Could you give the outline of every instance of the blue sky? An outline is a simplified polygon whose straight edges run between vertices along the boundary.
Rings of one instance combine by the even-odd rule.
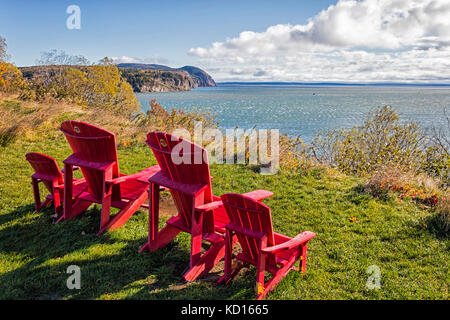
[[[112,57],[130,57],[160,60],[174,66],[181,66],[192,63],[193,57],[187,54],[191,47],[206,46],[215,41],[238,35],[243,30],[263,31],[271,25],[281,23],[301,24],[334,1],[329,0],[301,1],[292,0],[281,3],[274,1],[141,1],[39,1],[3,0],[0,13],[0,34],[7,39],[10,59],[20,66],[33,65],[41,52],[53,49],[63,50],[69,53],[83,55],[93,62],[105,56]],[[81,8],[81,30],[70,30],[66,28],[66,19],[70,16],[66,12],[66,8],[73,3]]]
[[[106,56],[114,58],[116,62],[136,62],[165,64],[174,67],[193,65],[203,68],[219,81],[380,82],[450,83],[450,0],[317,0],[253,1],[247,0],[211,1],[44,1],[2,0],[0,15],[0,35],[6,38],[11,61],[20,66],[34,65],[42,52],[57,49],[75,55],[83,55],[93,63]],[[69,30],[66,26],[67,15],[66,10],[69,5],[79,5],[81,12],[81,30]]]

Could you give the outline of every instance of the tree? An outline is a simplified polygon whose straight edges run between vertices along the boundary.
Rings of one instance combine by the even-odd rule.
[[[81,55],[72,55],[68,54],[62,50],[58,52],[55,48],[51,50],[46,52],[41,52],[41,58],[36,60],[36,64],[39,65],[89,65],[90,63],[88,59]]]
[[[1,36],[0,37],[0,61],[4,61],[2,60],[6,58],[6,55],[7,57],[6,50],[7,44],[5,39]]]
[[[17,92],[23,85],[23,77],[21,71],[15,66],[11,63],[7,63],[0,60],[0,91],[11,92],[9,93]]]
[[[6,62],[5,60],[7,57],[6,51],[7,45],[6,40],[0,36],[0,91],[8,92],[12,93],[18,91],[23,85],[23,77],[21,71],[15,66],[11,63]]]

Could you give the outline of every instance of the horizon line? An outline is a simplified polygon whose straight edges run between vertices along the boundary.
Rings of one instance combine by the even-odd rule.
[[[268,82],[264,82],[248,81],[250,82],[242,81],[231,81],[219,82],[215,81],[217,85],[234,85],[232,84],[241,85],[293,85],[316,86],[378,86],[427,86],[446,87],[450,87],[450,83],[426,83],[414,82],[410,83],[406,82],[372,82],[368,83],[362,82],[355,83],[341,82],[286,82],[280,81]]]

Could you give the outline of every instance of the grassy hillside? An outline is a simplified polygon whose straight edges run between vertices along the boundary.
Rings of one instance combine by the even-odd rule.
[[[440,238],[432,232],[432,214],[408,201],[400,202],[393,196],[380,200],[364,193],[362,180],[324,169],[312,169],[305,171],[300,169],[284,170],[273,176],[260,175],[247,166],[229,165],[212,165],[213,191],[217,195],[227,192],[244,192],[261,188],[273,191],[276,196],[263,201],[272,208],[274,230],[292,236],[304,230],[314,231],[318,236],[310,242],[306,276],[292,271],[276,288],[268,299],[448,299],[449,266],[449,238]],[[230,286],[219,286],[215,283],[222,270],[220,265],[205,280],[187,284],[181,282],[181,275],[189,262],[189,238],[185,235],[179,236],[174,243],[154,253],[138,253],[138,249],[146,242],[148,217],[146,210],[139,210],[121,229],[96,237],[99,224],[99,205],[93,207],[77,219],[52,226],[52,207],[35,213],[30,182],[31,168],[23,156],[32,150],[54,156],[60,164],[72,152],[61,134],[34,141],[20,139],[0,149],[0,299],[72,299],[245,299],[254,297],[255,268],[244,269]],[[149,148],[142,144],[119,148],[120,167],[123,172],[130,173],[156,163]],[[74,264],[81,267],[81,290],[70,290],[66,288],[67,267]],[[381,290],[366,290],[367,269],[372,264],[381,268]],[[165,195],[165,213],[170,213],[171,200]],[[167,219],[167,215],[162,217],[160,226]]]

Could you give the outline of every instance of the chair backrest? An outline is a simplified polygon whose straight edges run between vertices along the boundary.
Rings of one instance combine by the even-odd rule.
[[[185,184],[200,184],[207,185],[203,193],[195,198],[195,205],[200,205],[212,202],[211,181],[209,166],[207,156],[207,151],[203,148],[189,141],[167,133],[157,131],[148,133],[146,142],[152,150],[160,167],[163,174],[173,182]],[[179,214],[187,228],[191,228],[193,197],[181,192],[174,190],[170,190]]]
[[[37,173],[45,177],[48,177],[48,181],[47,179],[42,180],[45,186],[46,186],[50,193],[53,193],[53,189],[51,180],[57,178],[59,184],[63,184],[63,176],[55,159],[49,156],[39,153],[31,152],[26,154],[26,159],[30,164],[35,171]]]
[[[251,232],[262,232],[266,234],[267,238],[267,246],[271,246],[275,245],[272,221],[270,208],[267,206],[261,203],[243,195],[231,193],[228,193],[221,196],[225,208],[231,222],[232,223]],[[256,265],[259,250],[258,249],[258,243],[256,239],[242,233],[237,233],[237,237],[243,252],[247,259],[253,261]],[[271,255],[266,262],[271,265],[275,265],[275,257]]]
[[[117,155],[115,135],[106,130],[90,124],[78,121],[66,121],[61,124],[61,129],[71,147],[74,154],[80,159],[84,161],[93,163],[100,162],[114,162],[113,167],[113,174],[112,178],[117,178],[119,175],[119,171]],[[80,166],[82,172],[85,178],[89,188],[89,192],[97,199],[101,199],[103,191],[103,172],[93,169],[84,168]],[[115,193],[113,189],[113,198],[116,198]]]

